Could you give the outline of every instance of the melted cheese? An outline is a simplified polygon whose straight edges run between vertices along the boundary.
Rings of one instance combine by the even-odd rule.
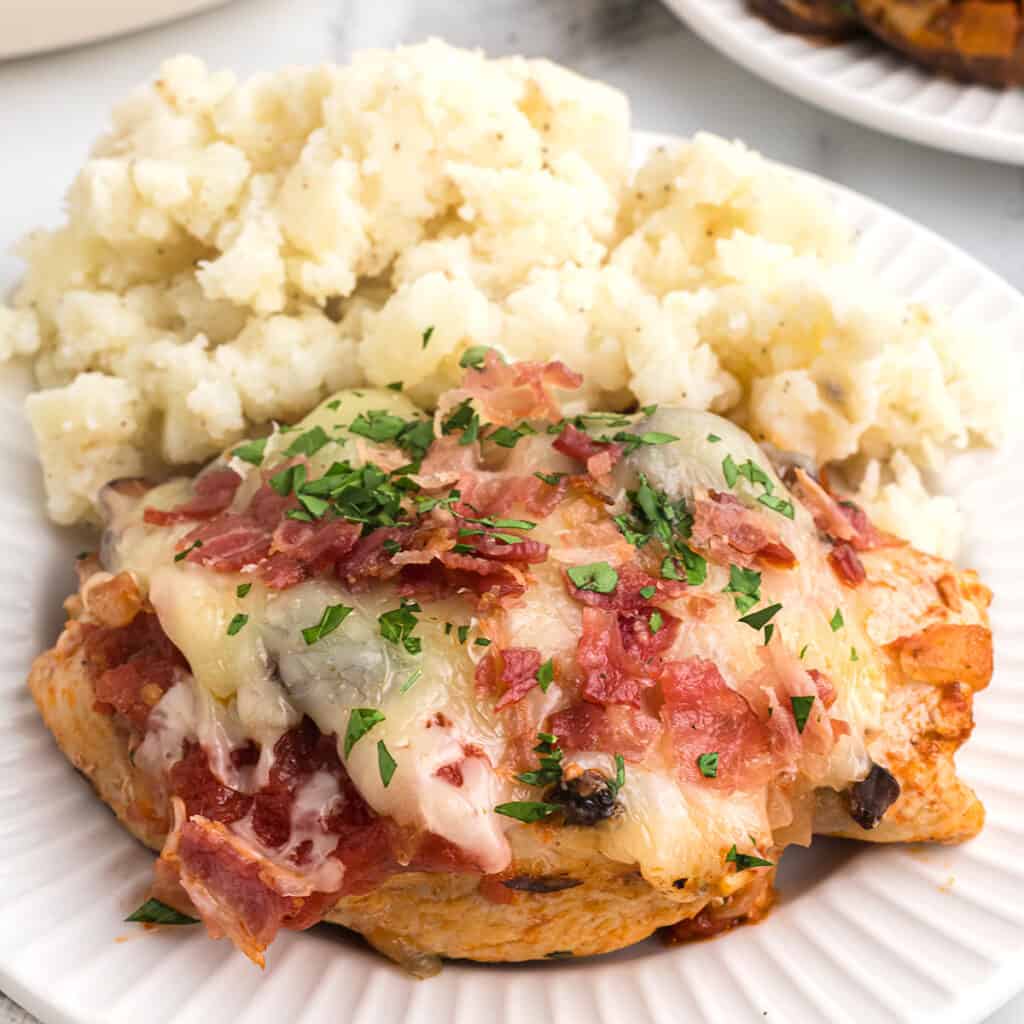
[[[194,677],[168,691],[155,710],[140,756],[155,769],[173,765],[188,738],[207,749],[214,772],[226,784],[249,793],[267,781],[275,739],[308,714],[324,733],[338,735],[340,752],[353,708],[377,708],[385,717],[354,745],[345,763],[352,780],[372,808],[404,825],[427,829],[463,848],[487,873],[504,870],[510,859],[506,830],[520,826],[492,811],[503,800],[540,798],[540,792],[493,768],[507,761],[509,714],[494,714],[492,702],[475,693],[473,670],[484,650],[460,644],[442,628],[445,622],[466,623],[469,609],[458,597],[426,606],[416,629],[424,648],[418,657],[381,638],[378,617],[400,603],[395,588],[384,583],[354,594],[334,581],[316,580],[276,593],[243,574],[221,574],[172,558],[192,524],[153,528],[142,523],[143,506],[171,507],[189,496],[189,481],[176,479],[138,499],[112,498],[103,555],[107,570],[131,570],[144,586],[167,634],[188,659]],[[630,765],[621,798],[623,814],[592,829],[565,830],[565,839],[639,868],[649,881],[680,899],[702,898],[702,883],[683,892],[672,885],[679,878],[711,879],[721,874],[723,850],[751,835],[764,849],[771,845],[770,826],[789,813],[771,792],[723,794],[678,782],[667,751],[655,750],[642,767]],[[761,603],[782,602],[774,640],[795,653],[807,644],[806,665],[826,672],[838,685],[834,715],[849,721],[853,734],[838,741],[818,783],[840,788],[867,771],[864,734],[878,725],[884,677],[860,624],[868,617],[856,593],[841,586],[828,566],[809,514],[798,504],[794,521],[778,517],[778,533],[800,560],[800,571],[764,570]],[[786,493],[764,455],[740,428],[709,414],[663,409],[633,429],[674,433],[675,443],[641,448],[614,470],[620,508],[640,471],[674,498],[691,495],[695,487],[723,487],[721,463],[727,453],[739,464],[750,458],[772,476],[778,494]],[[558,553],[576,548],[578,527],[561,506],[530,535],[552,545],[552,559],[533,568],[531,589],[503,618],[501,646],[528,646],[570,664],[580,635],[581,607],[566,593]],[[685,615],[671,657],[703,657],[714,661],[732,686],[761,669],[756,635],[742,623],[725,588],[728,571],[709,564],[708,580],[696,593],[710,597],[703,618]],[[279,459],[296,437],[317,425],[334,434],[363,411],[380,409],[410,418],[417,410],[394,391],[342,392],[338,410],[323,403],[295,429],[270,435],[265,463]],[[314,775],[300,793],[293,816],[293,845],[312,839],[316,870],[331,871],[317,822],[338,796],[332,780]],[[310,476],[322,474],[336,460],[392,459],[396,452],[347,433],[312,456]],[[518,472],[563,471],[574,466],[539,438],[530,438],[509,454],[490,453]],[[535,688],[521,707],[539,723],[570,699],[556,680],[546,694]],[[354,608],[338,629],[310,646],[301,636],[334,603]],[[262,481],[259,469],[229,455],[229,464],[244,477],[232,507],[242,510]],[[239,771],[229,755],[252,736],[264,750],[259,765]],[[383,783],[377,756],[382,742],[398,765],[388,786]],[[609,755],[590,752],[573,759],[608,771]],[[463,780],[457,787],[437,771],[457,763]],[[226,628],[237,613],[250,616],[243,629],[229,637]],[[740,481],[735,491],[752,503],[759,491]],[[828,623],[838,606],[847,625],[834,633]],[[234,827],[240,837],[254,843],[249,822]],[[240,582],[253,583],[244,599],[235,592]],[[271,852],[284,865],[291,849]]]

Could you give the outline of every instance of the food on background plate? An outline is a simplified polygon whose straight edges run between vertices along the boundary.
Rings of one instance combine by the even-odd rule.
[[[1024,85],[1024,15],[1020,0],[878,0],[749,0],[750,7],[783,30],[822,37],[845,38],[864,28],[924,66],[970,82],[979,82],[999,87]]]
[[[630,168],[629,111],[622,94],[543,61],[492,60],[436,42],[394,51],[361,54],[348,67],[291,68],[241,81],[184,56],[165,63],[157,82],[116,108],[112,132],[100,140],[70,190],[67,225],[26,240],[27,274],[9,309],[0,309],[0,355],[31,357],[40,388],[27,403],[43,464],[49,513],[56,522],[100,521],[97,496],[107,480],[194,467],[273,421],[295,422],[339,388],[404,381],[407,394],[427,408],[459,380],[459,355],[467,345],[495,345],[510,359],[563,359],[586,378],[573,408],[624,410],[660,401],[725,414],[761,441],[808,455],[867,509],[878,525],[944,557],[955,552],[959,517],[952,500],[925,490],[951,452],[1000,441],[1005,409],[999,340],[894,296],[854,255],[851,232],[816,188],[741,147],[707,135],[653,153],[635,175]]]
[[[564,417],[559,403],[586,385],[563,363],[506,363],[494,349],[469,345],[458,355],[465,379],[427,414],[401,388],[342,390],[296,425],[236,444],[194,478],[112,480],[99,497],[105,524],[98,552],[79,558],[80,591],[67,602],[70,619],[56,646],[36,660],[29,683],[49,728],[128,829],[159,853],[152,896],[137,920],[201,920],[260,964],[278,930],[333,920],[363,933],[373,945],[423,975],[443,956],[499,961],[597,954],[633,943],[664,926],[674,939],[709,936],[767,911],[775,868],[785,847],[821,832],[875,841],[962,841],[982,827],[982,805],[956,776],[952,756],[971,731],[973,696],[992,674],[987,590],[976,576],[878,529],[856,504],[837,498],[806,457],[761,448],[736,424],[703,410],[651,405],[627,416],[598,410]]]

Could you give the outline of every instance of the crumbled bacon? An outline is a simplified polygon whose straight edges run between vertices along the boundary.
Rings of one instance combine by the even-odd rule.
[[[625,450],[619,443],[598,441],[592,438],[585,432],[570,424],[566,424],[552,446],[561,453],[585,463],[588,473],[596,479],[605,479]]]
[[[628,760],[640,761],[661,732],[661,726],[658,719],[645,711],[622,705],[599,706],[588,702],[581,702],[555,713],[549,720],[548,731],[557,736],[562,747],[568,751],[620,753]]]
[[[155,525],[168,525],[184,521],[210,519],[224,511],[231,503],[242,480],[241,476],[228,467],[219,467],[208,471],[198,476],[193,485],[193,495],[189,500],[166,511],[151,507],[144,509],[144,522]]]
[[[808,473],[798,468],[795,472],[796,482],[795,489],[797,494],[811,512],[817,528],[834,540],[845,542],[858,552],[882,546],[886,539],[873,525],[867,515],[859,506],[848,500],[840,501]]]
[[[734,495],[713,491],[695,500],[691,542],[694,548],[706,553],[711,560],[723,564],[735,564],[750,568],[760,563],[785,568],[796,566],[796,556],[778,537],[765,527],[759,514],[747,508]]]
[[[155,614],[141,612],[128,625],[114,628],[83,625],[85,632],[84,650],[94,687],[97,710],[109,714],[120,713],[138,730],[144,730],[151,709],[188,667],[183,657],[166,636]]]
[[[512,425],[526,419],[557,420],[561,415],[560,405],[552,392],[556,390],[576,390],[582,383],[583,377],[556,360],[548,363],[530,362],[504,363],[495,351],[489,350],[480,369],[467,369],[460,389],[450,395],[449,401],[455,404],[467,396],[477,401],[484,420],[499,425]]]
[[[519,647],[501,648],[491,647],[476,667],[475,674],[476,687],[481,693],[501,694],[495,706],[499,711],[520,700],[537,684],[537,673],[541,664],[541,655],[536,649]]]
[[[566,572],[565,581],[571,597],[588,606],[615,613],[613,619],[619,634],[619,643],[605,645],[618,663],[620,672],[646,678],[657,674],[661,654],[670,648],[678,632],[679,619],[658,608],[654,601],[683,596],[688,586],[683,582],[654,578],[632,566],[623,566],[619,571],[618,583],[610,594],[578,589]],[[589,641],[583,653],[588,662],[597,657],[597,644]],[[649,599],[639,591],[649,587],[655,590]],[[591,698],[603,689],[591,685]],[[656,614],[660,617],[660,622],[651,618]]]
[[[619,626],[619,617],[615,612],[593,607],[584,607],[582,617],[582,632],[577,648],[577,662],[584,678],[581,693],[585,700],[598,704],[627,704],[639,708],[643,691],[653,685],[654,680],[647,671],[648,667],[625,648]]]
[[[838,579],[845,585],[852,588],[859,586],[866,578],[866,571],[857,552],[852,545],[844,541],[837,541],[829,555],[829,562]]]
[[[662,718],[669,734],[678,772],[685,780],[724,789],[750,788],[765,784],[773,774],[768,730],[761,719],[742,695],[729,687],[713,662],[691,657],[684,661],[667,662],[661,677],[661,686],[664,699]],[[719,755],[716,778],[705,778],[697,767],[700,755],[714,752]]]

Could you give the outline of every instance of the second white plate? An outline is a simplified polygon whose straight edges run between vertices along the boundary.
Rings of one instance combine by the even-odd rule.
[[[122,921],[145,895],[153,857],[127,835],[60,754],[33,707],[24,682],[32,657],[52,642],[61,624],[61,601],[73,586],[73,559],[83,540],[45,522],[34,448],[21,408],[27,380],[7,371],[0,383],[0,520],[4,525],[0,549],[0,891],[0,988],[50,1024],[264,1024],[276,1020],[296,1024],[519,1024],[627,1021],[631,1024],[866,1024],[976,1024],[1020,987],[1024,972],[1024,745],[1024,634],[1024,460],[1010,448],[985,458],[960,459],[947,481],[970,515],[966,557],[995,591],[996,678],[978,701],[978,728],[959,761],[989,809],[989,821],[980,838],[959,848],[872,848],[853,843],[818,841],[810,851],[790,850],[783,862],[780,904],[764,922],[706,942],[666,949],[654,940],[610,956],[586,960],[495,966],[449,963],[439,977],[419,983],[336,927],[281,935],[262,974],[225,942],[211,942],[199,928],[148,933]],[[968,256],[894,212],[838,187],[826,186],[858,234],[859,252],[868,266],[905,296],[943,302],[991,331],[1024,337],[1024,297]],[[669,139],[638,136],[636,158]],[[1021,389],[1017,362],[1006,369]]]
[[[751,71],[808,102],[897,137],[954,152],[1024,166],[1024,89],[998,90],[979,85],[966,85],[929,72],[867,37],[841,43],[823,43],[783,32],[749,11],[746,0],[665,0],[666,4],[710,44]]]

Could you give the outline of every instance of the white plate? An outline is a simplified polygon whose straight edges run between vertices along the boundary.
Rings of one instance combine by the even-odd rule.
[[[812,104],[897,137],[943,149],[1006,163],[1024,164],[1024,89],[998,90],[979,85],[968,85],[928,72],[867,36],[843,43],[821,43],[781,31],[749,11],[745,0],[665,0],[666,4],[710,44],[751,71]]]
[[[228,2],[228,0],[104,0],[86,3],[82,0],[48,0],[8,0],[0,4],[0,60],[92,42],[168,21]]]
[[[998,651],[997,677],[979,702],[977,732],[961,759],[964,775],[978,787],[990,813],[982,837],[958,849],[875,848],[831,840],[786,853],[780,905],[765,922],[708,942],[667,949],[654,941],[602,958],[513,966],[447,965],[439,978],[417,983],[337,927],[282,935],[272,948],[264,975],[224,942],[210,942],[199,928],[150,934],[121,922],[146,892],[152,857],[125,834],[59,754],[36,714],[23,682],[31,659],[57,636],[62,598],[72,589],[72,559],[83,539],[51,527],[43,519],[38,470],[20,404],[27,380],[10,373],[0,384],[0,462],[5,468],[0,507],[6,541],[0,585],[0,895],[0,987],[50,1024],[149,1024],[225,1021],[345,1024],[519,1024],[627,1021],[631,1024],[714,1024],[771,1021],[789,1024],[979,1021],[1020,986],[1024,970],[1024,750],[1018,735],[1024,724],[1024,640],[1012,628],[1024,620],[1024,463],[1008,452],[959,462],[954,485],[972,515],[968,557],[999,595],[992,612]],[[983,267],[927,231],[862,197],[834,187],[836,201],[858,229],[864,259],[905,295],[944,300],[993,331],[1024,334],[1024,298]],[[637,138],[638,155],[661,139]]]

